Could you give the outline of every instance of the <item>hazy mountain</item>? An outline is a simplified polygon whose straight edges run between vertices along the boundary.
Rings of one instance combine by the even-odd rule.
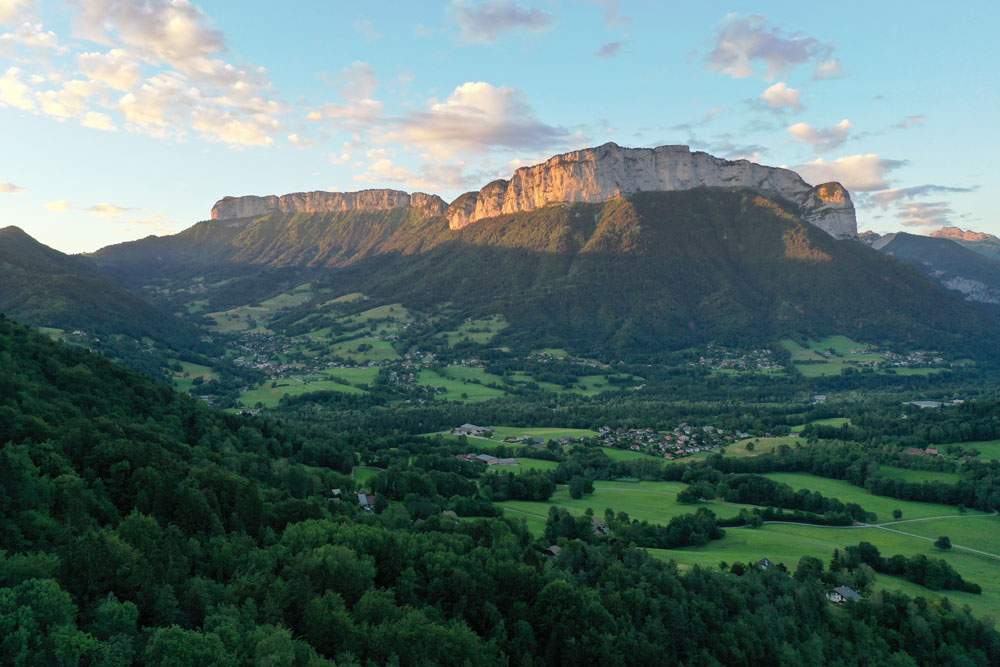
[[[794,204],[764,197],[749,189],[699,188],[685,191],[640,193],[598,204],[551,205],[532,211],[498,216],[451,230],[445,217],[410,208],[332,213],[273,213],[257,218],[206,221],[171,237],[147,239],[104,249],[94,257],[105,270],[138,283],[211,271],[296,267],[325,285],[426,307],[447,302],[471,312],[502,312],[522,336],[571,344],[578,350],[605,348],[648,352],[711,340],[766,342],[790,331],[849,334],[860,339],[909,341],[937,349],[981,343],[988,319],[911,268],[883,257],[855,239],[839,240],[799,218]]]
[[[1000,238],[990,234],[961,229],[957,227],[943,227],[930,233],[930,237],[949,239],[969,249],[994,259],[1000,259]]]
[[[917,266],[929,276],[949,289],[961,293],[967,300],[992,306],[1000,306],[1000,261],[990,258],[952,240],[942,237],[930,237],[899,232],[886,235],[871,241],[871,246],[880,252],[890,255]]]

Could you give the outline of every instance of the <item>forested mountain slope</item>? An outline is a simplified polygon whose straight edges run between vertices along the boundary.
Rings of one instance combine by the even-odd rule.
[[[546,559],[519,521],[498,519],[453,520],[438,515],[415,525],[404,502],[377,514],[362,514],[351,500],[352,480],[345,475],[357,449],[393,446],[428,451],[428,442],[341,442],[326,432],[310,433],[264,421],[219,413],[87,352],[65,348],[0,317],[0,539],[0,662],[7,664],[282,665],[803,664],[996,664],[1000,659],[1000,634],[952,606],[881,592],[864,602],[834,609],[818,581],[752,568],[741,576],[696,568],[685,574],[626,545],[567,542],[558,559]],[[439,457],[453,468],[430,475],[439,490],[460,486],[462,468],[453,456]]]
[[[79,329],[91,334],[121,334],[136,338],[148,337],[163,344],[181,348],[197,345],[198,335],[196,330],[169,314],[159,310],[143,299],[100,273],[86,259],[67,255],[41,244],[17,227],[0,228],[0,311],[25,324],[72,330]]]
[[[427,217],[412,208],[370,213],[272,214],[256,219],[207,221],[177,235],[106,248],[93,257],[105,271],[134,285],[208,272],[295,268],[314,281],[346,292],[355,290],[420,307],[445,303],[456,304],[472,314],[501,312],[523,336],[569,345],[582,352],[601,350],[645,352],[682,347],[707,341],[766,343],[790,332],[846,334],[860,340],[886,340],[938,349],[973,350],[989,337],[990,320],[913,269],[885,258],[855,240],[837,240],[797,217],[794,206],[745,189],[703,188],[680,192],[641,193],[599,204],[553,205],[535,211],[503,215],[451,231],[443,217]]]

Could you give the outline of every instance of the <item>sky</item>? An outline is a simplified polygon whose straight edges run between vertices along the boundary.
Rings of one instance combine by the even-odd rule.
[[[926,232],[946,224],[1000,235],[997,156],[1000,152],[1000,6],[989,2],[862,2],[816,3],[617,0],[475,0],[351,2],[189,0],[0,0],[0,226],[16,225],[52,248],[77,253],[146,236],[175,233],[209,217],[212,205],[223,196],[384,187],[441,194],[447,200],[558,153],[612,141],[630,147],[682,144],[722,157],[793,168],[812,184],[836,180],[848,187],[858,209],[859,230]]]

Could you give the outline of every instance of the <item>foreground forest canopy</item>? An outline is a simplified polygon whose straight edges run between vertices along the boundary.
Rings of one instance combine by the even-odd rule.
[[[607,519],[636,538],[609,539],[553,513],[545,536],[534,535],[520,519],[493,516],[476,484],[488,472],[454,457],[462,444],[415,440],[410,436],[331,436],[329,429],[219,412],[91,353],[59,345],[5,319],[0,322],[0,589],[0,656],[8,664],[293,665],[792,664],[998,664],[1000,636],[992,626],[950,603],[877,590],[855,604],[833,605],[825,596],[832,584],[847,581],[864,590],[867,568],[905,567],[885,553],[863,549],[829,562],[803,560],[784,571],[748,563],[683,571],[631,545],[657,533],[618,515]],[[384,499],[375,512],[364,512],[354,500],[353,465],[395,452],[400,461],[416,456],[406,478],[380,480]],[[562,474],[583,494],[601,465],[586,449],[534,484],[504,485],[494,477],[492,493],[547,494]],[[718,462],[687,465],[688,481],[719,488],[746,471],[722,471]],[[712,539],[724,530],[706,508],[693,509],[682,524],[691,540]],[[780,487],[760,486],[755,493],[780,497]]]

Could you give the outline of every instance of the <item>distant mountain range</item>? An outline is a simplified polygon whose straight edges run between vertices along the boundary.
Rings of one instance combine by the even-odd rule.
[[[146,337],[165,345],[188,347],[200,337],[196,329],[170,314],[163,312],[100,272],[85,258],[66,255],[38,242],[18,227],[8,226],[0,230],[0,312],[24,324],[60,328],[68,331],[81,330],[91,334],[120,334],[139,339]]]
[[[995,236],[965,232],[966,244],[942,234],[924,236],[899,232],[882,236],[869,233],[862,236],[862,240],[878,251],[914,265],[948,289],[959,293],[969,301],[985,305],[1000,314],[1000,260],[993,259],[988,254],[971,250],[968,243],[979,243],[981,247]]]
[[[313,213],[269,213],[256,217],[206,221],[176,235],[112,246],[95,253],[93,260],[110,275],[134,285],[201,279],[205,275],[239,277],[253,271],[256,290],[267,287],[261,276],[279,270],[297,272],[298,278],[347,292],[356,291],[418,307],[450,304],[470,314],[502,313],[516,334],[532,341],[566,344],[579,352],[602,350],[649,353],[711,341],[766,343],[790,332],[844,333],[861,340],[891,340],[938,349],[981,347],[993,321],[906,265],[885,258],[854,239],[839,240],[800,217],[797,204],[747,188],[701,187],[677,192],[642,192],[598,203],[552,204],[529,211],[502,214],[453,230],[445,216],[417,207]],[[241,289],[234,279],[228,288]]]
[[[969,249],[991,258],[1000,260],[1000,238],[991,234],[964,230],[957,227],[943,227],[930,233],[931,237],[951,240]]]

